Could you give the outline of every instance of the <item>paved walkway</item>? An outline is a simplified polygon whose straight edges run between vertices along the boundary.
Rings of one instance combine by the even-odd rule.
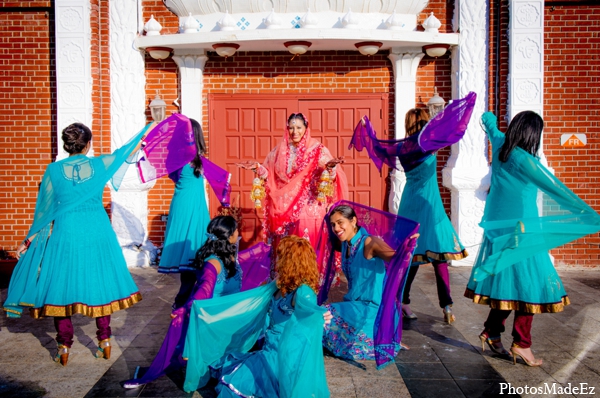
[[[600,395],[600,270],[561,270],[560,274],[573,304],[562,313],[537,315],[533,325],[534,353],[545,360],[542,367],[532,368],[493,356],[489,350],[482,354],[478,337],[487,313],[487,307],[473,304],[462,295],[470,272],[470,268],[451,268],[451,278],[457,322],[450,326],[443,323],[441,310],[438,306],[433,270],[425,265],[419,271],[411,293],[412,307],[419,319],[405,323],[403,340],[412,350],[400,352],[396,364],[378,372],[371,362],[352,363],[329,357],[325,358],[328,381],[332,397],[429,397],[478,397],[507,396],[509,391],[501,386],[516,388],[513,396],[554,396],[558,397],[589,396],[575,391],[574,387],[595,387],[595,396]],[[68,366],[64,368],[50,360],[56,349],[52,319],[34,320],[28,317],[17,319],[0,318],[0,397],[215,397],[211,386],[193,394],[185,394],[181,389],[183,374],[169,375],[137,390],[121,389],[120,382],[132,377],[136,366],[148,366],[160,346],[169,322],[169,307],[178,286],[177,276],[157,274],[156,269],[133,269],[132,273],[145,299],[130,310],[117,312],[112,319],[114,346],[111,361],[95,359],[95,324],[92,319],[74,316],[75,340]],[[532,387],[544,389],[546,385],[550,394],[530,395]],[[6,298],[6,281],[0,281],[0,302]],[[505,345],[510,345],[510,333],[505,333]],[[509,332],[512,326],[512,315],[506,325]],[[570,384],[572,391],[559,391]]]

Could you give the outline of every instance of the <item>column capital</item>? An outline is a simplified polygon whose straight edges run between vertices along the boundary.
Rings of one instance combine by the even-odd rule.
[[[416,81],[416,76],[419,64],[421,60],[425,55],[421,49],[416,49],[392,48],[389,53],[388,57],[392,63],[395,80]]]
[[[179,68],[181,101],[181,105],[180,109],[181,113],[202,123],[202,98],[204,69],[208,58],[204,50],[176,50],[172,58]]]
[[[176,50],[172,58],[179,68],[182,81],[197,80],[202,81],[204,69],[208,58],[204,50],[198,50],[197,52],[190,50],[186,50],[180,53]]]

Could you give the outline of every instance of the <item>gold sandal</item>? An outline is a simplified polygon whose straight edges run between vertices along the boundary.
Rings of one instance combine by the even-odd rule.
[[[62,366],[66,366],[68,362],[69,351],[69,347],[66,346],[62,344],[58,344],[58,349],[57,353],[54,358],[54,361],[61,364]]]
[[[531,362],[524,356],[519,352],[516,350],[522,348],[517,345],[513,343],[513,344],[510,350],[512,354],[513,358],[513,365],[516,365],[517,360],[517,356],[519,356],[525,363],[527,365],[531,367],[538,367],[542,365],[543,361],[543,360],[538,358],[538,359],[534,358]]]
[[[490,337],[487,332],[483,331],[479,336],[481,342],[482,348],[482,352],[484,352],[486,343],[493,352],[500,355],[507,356],[512,355],[503,347],[500,336],[494,337]]]
[[[452,312],[451,306],[450,305],[446,305],[443,310],[444,318],[445,322],[449,324],[452,324],[456,319]]]
[[[97,358],[101,358],[110,359],[111,353],[111,351],[110,338],[103,340],[99,342],[98,349],[95,355],[96,357]]]

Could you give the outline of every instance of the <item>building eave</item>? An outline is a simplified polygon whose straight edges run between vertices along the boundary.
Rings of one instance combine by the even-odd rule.
[[[379,50],[402,49],[410,49],[431,44],[446,44],[452,46],[459,45],[459,33],[437,33],[417,31],[370,30],[346,29],[330,28],[332,29],[295,29],[231,31],[219,31],[147,36],[138,36],[135,44],[139,49],[143,50],[149,47],[168,47],[179,53],[189,50],[195,52],[200,50],[213,51],[213,44],[222,43],[235,43],[240,45],[238,51],[286,51],[285,42],[301,40],[312,42],[311,51],[348,50],[356,50],[355,43],[367,41],[375,41],[383,43]]]

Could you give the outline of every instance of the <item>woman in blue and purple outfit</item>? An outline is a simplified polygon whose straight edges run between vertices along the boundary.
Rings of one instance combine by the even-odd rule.
[[[410,288],[420,264],[431,263],[435,272],[439,303],[443,311],[445,321],[450,324],[455,320],[451,307],[453,303],[450,292],[448,260],[460,260],[468,255],[446,214],[440,195],[437,179],[437,160],[435,152],[439,149],[457,142],[462,138],[469,122],[476,99],[475,93],[470,93],[464,98],[452,102],[430,122],[426,111],[422,109],[412,109],[406,114],[405,125],[407,138],[400,140],[378,140],[368,120],[364,118],[357,126],[352,142],[358,151],[366,147],[371,158],[380,170],[383,163],[396,168],[396,158],[398,158],[406,174],[407,182],[403,191],[398,215],[416,221],[420,224],[420,235],[404,289],[402,311],[405,318],[416,319],[416,315],[410,309]]]
[[[185,367],[185,361],[181,358],[188,326],[189,312],[194,300],[201,300],[224,296],[239,292],[241,288],[242,271],[236,261],[237,241],[239,234],[235,219],[230,216],[216,216],[208,225],[206,235],[207,239],[203,246],[197,251],[194,263],[196,270],[196,283],[193,291],[186,304],[174,310],[171,315],[173,319],[160,349],[149,368],[142,377],[137,378],[137,370],[135,378],[124,383],[125,388],[135,388],[152,381],[167,373]]]
[[[398,215],[417,221],[421,224],[420,235],[404,289],[403,300],[403,316],[411,320],[418,317],[410,310],[410,290],[420,264],[432,263],[435,275],[439,304],[443,311],[445,321],[450,324],[456,319],[451,309],[453,302],[451,295],[448,267],[448,260],[459,260],[465,258],[468,254],[461,242],[446,213],[441,198],[437,178],[437,158],[434,151],[419,150],[419,160],[414,159],[415,152],[397,155],[404,169],[407,181],[402,195]],[[408,111],[405,117],[406,137],[417,136],[430,119],[424,109],[415,108]]]
[[[329,214],[330,228],[330,247],[341,241],[342,270],[348,281],[348,292],[344,297],[344,301],[327,305],[333,317],[330,325],[326,326],[322,344],[337,357],[354,360],[376,360],[378,368],[384,366],[393,360],[401,348],[409,349],[400,343],[402,328],[395,303],[402,290],[402,286],[418,234],[418,224],[406,219],[352,202],[343,202],[332,209]],[[323,290],[328,290],[331,280],[329,271],[333,268],[331,259],[328,264]],[[321,294],[321,302],[326,298]],[[326,248],[332,254],[331,248]]]

